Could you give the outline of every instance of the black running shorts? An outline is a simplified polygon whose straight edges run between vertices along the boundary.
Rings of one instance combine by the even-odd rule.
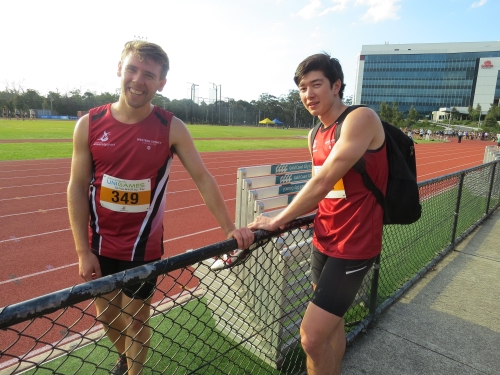
[[[102,275],[103,277],[153,262],[157,260],[149,261],[125,261],[109,258],[94,253],[97,257],[99,261]],[[124,294],[130,298],[146,300],[152,297],[156,287],[157,277],[139,283],[130,285],[123,288]]]
[[[360,260],[350,260],[330,257],[320,252],[314,245],[311,255],[312,278],[316,288],[313,294],[312,303],[326,311],[339,317],[343,317],[353,302],[365,276],[367,274],[374,262],[376,257],[370,259]]]

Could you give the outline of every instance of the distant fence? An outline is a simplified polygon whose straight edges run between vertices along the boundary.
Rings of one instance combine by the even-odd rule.
[[[64,120],[76,120],[79,118],[76,116],[64,116],[46,115],[41,115],[37,117],[40,119],[47,119]]]
[[[229,240],[174,256],[151,264],[82,284],[28,301],[4,307],[0,312],[0,374],[15,374],[25,371],[29,374],[93,374],[109,372],[117,357],[95,316],[94,301],[96,297],[152,277],[159,276],[155,297],[151,305],[152,317],[148,323],[153,333],[144,373],[161,374],[299,374],[304,372],[304,357],[298,338],[301,317],[297,315],[310,298],[308,245],[314,214],[293,221],[282,230],[271,233],[262,231],[256,232],[255,248],[247,262],[232,269],[214,272],[209,269],[214,257],[236,249],[235,240]],[[500,180],[497,160],[480,166],[424,182],[419,184],[423,210],[422,218],[413,225],[384,227],[383,248],[380,264],[367,276],[355,301],[345,317],[347,337],[349,343],[389,306],[494,211],[500,203]]]

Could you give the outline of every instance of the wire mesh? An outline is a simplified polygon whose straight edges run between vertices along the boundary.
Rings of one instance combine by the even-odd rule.
[[[140,347],[146,359],[129,349],[127,354],[131,363],[137,362],[149,374],[303,374],[305,359],[300,344],[299,330],[302,317],[312,293],[309,262],[314,214],[296,220],[281,230],[273,233],[258,231],[249,257],[241,265],[215,272],[210,269],[215,257],[236,249],[236,241],[229,240],[202,248],[21,303],[4,307],[0,312],[0,374],[108,374],[119,357],[109,337],[123,338],[129,347]],[[383,246],[380,263],[380,272],[368,272],[356,298],[345,317],[346,331],[354,334],[375,312],[370,302],[374,300],[376,309],[395,296],[439,255],[496,209],[500,201],[500,178],[494,162],[419,184],[423,211],[422,218],[412,225],[393,225],[384,227]],[[158,277],[153,298],[143,303],[129,305],[123,310],[116,294],[124,287]],[[120,330],[102,323],[111,317],[127,322]],[[104,313],[96,314],[96,304],[105,306]],[[149,311],[145,318],[139,310]]]

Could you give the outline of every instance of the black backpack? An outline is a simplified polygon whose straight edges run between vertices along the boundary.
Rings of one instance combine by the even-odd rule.
[[[414,141],[396,127],[382,120],[383,129],[384,127],[388,166],[388,177],[387,190],[385,196],[381,191],[373,182],[365,170],[365,161],[363,157],[355,163],[352,169],[361,174],[365,185],[375,196],[378,202],[384,210],[384,224],[410,224],[416,222],[421,216],[421,207],[419,199],[419,190],[416,178],[416,162],[414,145]],[[344,120],[348,114],[357,108],[365,106],[361,105],[355,105],[348,108],[338,117],[335,138],[336,142],[340,136],[341,128]],[[316,135],[322,124],[320,123],[312,130],[310,144],[313,144]]]

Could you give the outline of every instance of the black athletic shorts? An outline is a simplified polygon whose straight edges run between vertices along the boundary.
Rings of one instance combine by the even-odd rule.
[[[100,265],[102,276],[106,276],[153,262],[157,260],[147,261],[124,261],[110,258],[94,253],[98,258]],[[124,294],[130,298],[146,300],[152,296],[156,288],[157,277],[142,282],[125,287],[123,289]]]
[[[312,302],[317,306],[328,312],[342,318],[353,302],[365,276],[373,265],[376,257],[370,259],[360,260],[349,260],[330,257],[320,252],[314,245],[311,255],[312,278],[316,288],[313,294]]]

